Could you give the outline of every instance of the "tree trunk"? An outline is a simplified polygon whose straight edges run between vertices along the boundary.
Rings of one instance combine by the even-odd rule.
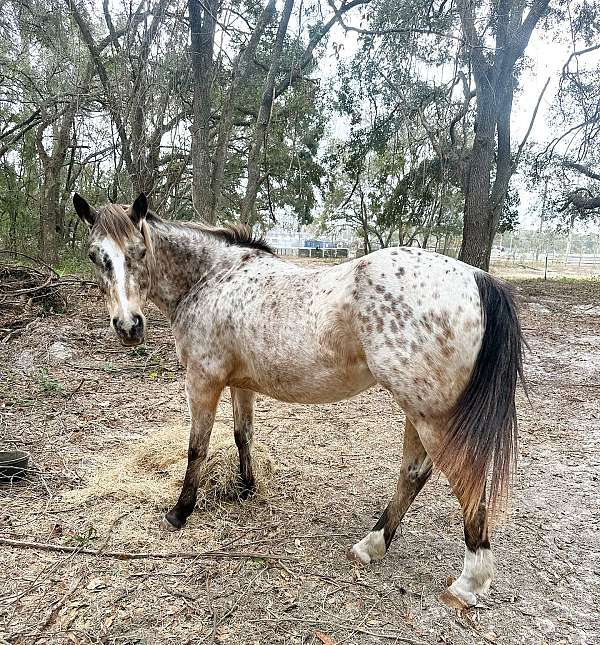
[[[73,101],[66,109],[59,121],[53,119],[52,136],[52,148],[49,154],[44,147],[44,132],[49,124],[48,119],[38,126],[36,133],[36,146],[43,168],[43,175],[42,198],[40,202],[40,256],[47,262],[51,264],[56,263],[58,256],[58,241],[62,220],[60,204],[61,188],[61,172],[64,165],[71,138],[73,122],[77,107],[77,102]]]
[[[549,0],[534,0],[525,18],[523,18],[523,3],[509,0],[500,0],[496,8],[496,16],[490,15],[490,22],[495,21],[496,32],[493,62],[485,53],[482,39],[477,32],[472,3],[467,0],[458,0],[457,5],[464,36],[469,45],[469,55],[476,87],[477,106],[475,124],[475,139],[466,170],[463,189],[465,198],[463,238],[459,256],[460,260],[488,271],[493,241],[503,208],[511,176],[514,170],[511,157],[510,120],[512,109],[514,65],[523,55],[532,32],[540,18],[547,10]],[[494,185],[490,187],[494,158],[496,129],[498,136],[498,143]]]
[[[207,0],[204,5],[197,0],[188,0],[191,40],[191,60],[194,82],[192,140],[192,202],[198,217],[213,224],[209,197],[211,185],[210,115],[211,107],[211,93],[213,78],[213,56],[216,20],[219,4],[217,0]]]
[[[235,101],[243,84],[247,78],[259,41],[267,26],[275,16],[275,0],[269,0],[261,14],[245,49],[241,52],[235,65],[233,78],[228,92],[225,98],[221,112],[215,153],[212,179],[208,202],[208,217],[211,221],[215,221],[219,205],[223,183],[230,135],[233,127],[235,112]]]
[[[255,206],[260,180],[260,159],[272,111],[276,75],[279,69],[281,55],[290,17],[295,0],[285,0],[285,2],[274,45],[269,69],[266,77],[260,106],[248,157],[248,174],[246,192],[242,203],[241,216],[241,222],[251,224],[255,222]]]

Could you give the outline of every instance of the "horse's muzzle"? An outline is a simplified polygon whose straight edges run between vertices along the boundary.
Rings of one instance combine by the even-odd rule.
[[[136,313],[133,317],[133,324],[126,326],[117,318],[112,318],[112,325],[122,345],[129,347],[140,345],[144,342],[145,336],[145,323],[143,317]]]

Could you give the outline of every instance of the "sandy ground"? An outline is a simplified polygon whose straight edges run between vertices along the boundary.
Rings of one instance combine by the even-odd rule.
[[[246,502],[206,497],[183,531],[166,535],[157,527],[164,509],[175,500],[183,473],[186,435],[182,371],[178,368],[168,327],[156,312],[150,312],[150,339],[144,351],[119,348],[106,325],[106,315],[93,287],[70,291],[69,313],[44,317],[0,348],[0,446],[29,449],[34,467],[27,484],[0,487],[0,537],[73,547],[73,552],[62,553],[0,545],[0,643],[292,643],[316,645],[394,643],[600,643],[600,332],[600,281],[518,281],[524,325],[530,346],[525,366],[531,389],[531,405],[519,393],[520,461],[512,514],[493,537],[498,573],[490,595],[466,615],[440,604],[436,598],[462,566],[463,541],[460,510],[443,477],[436,475],[417,499],[385,559],[366,568],[345,560],[345,549],[368,531],[394,491],[404,422],[386,391],[377,387],[345,403],[298,407],[259,398],[256,417],[259,460],[276,470],[264,470],[262,494]],[[220,405],[213,449],[217,459],[231,454],[231,405],[227,394]],[[112,552],[143,552],[145,558],[122,560]],[[81,549],[102,550],[102,555],[86,555]]]

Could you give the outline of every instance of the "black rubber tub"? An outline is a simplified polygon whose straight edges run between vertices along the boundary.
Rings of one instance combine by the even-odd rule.
[[[22,451],[0,451],[0,483],[10,483],[24,478],[27,473],[30,455],[26,452]]]

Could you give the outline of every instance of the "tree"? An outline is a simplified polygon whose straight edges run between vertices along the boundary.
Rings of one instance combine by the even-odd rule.
[[[464,170],[464,187],[465,201],[463,239],[459,259],[488,270],[493,239],[498,229],[508,190],[510,179],[515,169],[511,139],[511,118],[515,81],[515,65],[524,53],[534,28],[548,7],[548,0],[535,0],[523,19],[523,3],[516,1],[500,0],[497,6],[492,5],[487,15],[484,29],[496,28],[493,56],[485,53],[485,40],[476,28],[476,18],[469,0],[458,0],[457,5],[460,16],[463,35],[467,42],[467,55],[472,66],[477,106],[475,116],[473,145]],[[492,170],[496,173],[492,182]]]
[[[392,244],[428,246],[435,237],[435,249],[441,240],[446,241],[457,224],[456,189],[451,185],[439,160],[426,155],[431,151],[426,139],[413,138],[414,133],[396,131],[389,139],[380,136],[375,140],[368,136],[369,130],[356,132],[351,142],[334,144],[327,155],[329,166],[329,187],[325,208],[325,218],[334,223],[339,223],[354,228],[362,239],[366,254],[375,248],[385,248]]]
[[[347,29],[360,32],[363,44],[358,65],[365,73],[366,82],[371,84],[367,92],[379,109],[385,104],[390,111],[414,122],[417,117],[425,128],[439,161],[449,167],[449,174],[464,195],[464,225],[460,259],[487,270],[494,236],[498,229],[510,181],[520,156],[511,141],[511,113],[518,72],[518,63],[522,58],[533,30],[548,8],[549,0],[534,0],[524,15],[525,3],[519,0],[499,0],[498,4],[457,0],[456,6],[409,0],[388,0],[378,4],[366,29],[344,25]],[[451,72],[439,79],[429,74],[433,66],[448,67]],[[462,96],[458,96],[457,87],[462,89]]]

